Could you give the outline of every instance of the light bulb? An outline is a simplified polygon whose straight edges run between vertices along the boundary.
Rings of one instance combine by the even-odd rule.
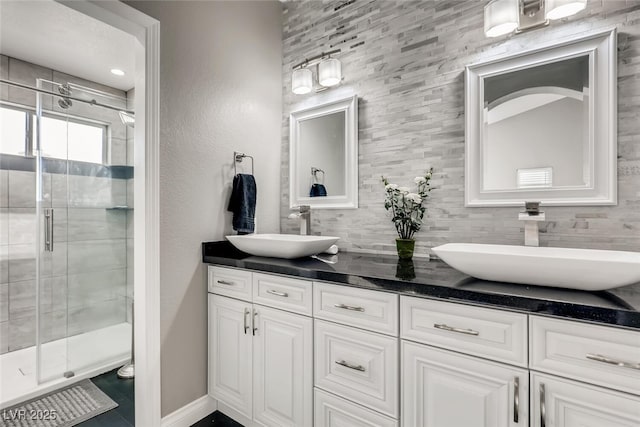
[[[487,37],[495,37],[510,33],[517,29],[518,25],[518,17],[519,13],[517,0],[494,0],[485,6],[484,11],[484,32]]]
[[[555,20],[567,17],[575,14],[586,8],[587,0],[547,0],[547,7],[546,18],[551,20]]]
[[[340,83],[342,79],[341,64],[339,60],[334,58],[328,58],[319,63],[318,70],[318,77],[319,83],[323,86],[327,87],[334,86]]]
[[[292,76],[292,89],[293,93],[298,94],[305,94],[311,91],[313,86],[312,73],[308,68],[301,68],[293,71]]]

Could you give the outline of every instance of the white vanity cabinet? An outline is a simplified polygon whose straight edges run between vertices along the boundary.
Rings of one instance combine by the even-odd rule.
[[[226,404],[244,416],[251,419],[252,413],[252,377],[253,363],[252,359],[253,337],[250,329],[251,303],[217,295],[209,294],[208,298],[209,312],[208,330],[209,338],[209,394],[216,399]]]
[[[237,299],[215,294],[219,288],[217,272],[222,272],[225,282],[234,282],[246,290],[246,280],[253,281],[253,289],[259,289],[266,281],[266,298],[260,296],[260,301],[267,303],[269,297],[286,299],[289,294],[282,289],[291,291],[292,287],[304,293],[305,285],[311,299],[311,282],[265,275],[236,270],[210,266],[215,269],[209,277],[209,289],[215,293],[209,295],[209,394],[219,402],[221,408],[246,426],[304,427],[313,425],[313,327],[311,317],[253,303],[251,299]],[[228,289],[234,285],[222,284],[223,291],[228,295]],[[282,301],[276,300],[273,305],[283,305]],[[244,278],[243,273],[249,274],[249,279]],[[298,293],[299,300],[305,299]]]
[[[314,301],[315,379],[314,384],[316,388],[315,397],[316,427],[359,426],[381,427],[396,426],[399,415],[399,402],[398,295],[389,293],[323,283],[314,282]],[[355,414],[360,414],[365,418],[358,420]]]
[[[492,427],[640,427],[640,333],[636,331],[440,301],[402,296],[401,301],[401,355],[402,407],[401,418],[403,427],[438,427],[445,426]]]
[[[402,342],[401,355],[402,406],[401,419],[403,427],[430,427],[453,426],[476,427],[527,427],[529,423],[528,407],[529,373],[527,369],[490,360],[509,361],[514,365],[526,365],[526,315],[445,302],[402,296],[401,301],[401,334]]]
[[[530,316],[530,350],[532,427],[640,427],[640,332],[536,316]]]
[[[630,427],[640,427],[640,331],[412,296],[223,267],[209,265],[209,394],[218,401],[218,409],[247,426],[286,427]]]
[[[635,427],[640,426],[640,397],[601,387],[591,385],[554,376],[531,372],[531,399],[532,427]]]

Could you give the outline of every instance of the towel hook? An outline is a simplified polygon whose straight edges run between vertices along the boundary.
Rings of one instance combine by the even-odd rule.
[[[254,159],[252,156],[239,152],[235,152],[234,150],[234,172],[235,172],[234,176],[237,175],[237,163],[241,163],[242,162],[244,158],[250,158],[251,160],[251,173],[253,176],[254,172]]]

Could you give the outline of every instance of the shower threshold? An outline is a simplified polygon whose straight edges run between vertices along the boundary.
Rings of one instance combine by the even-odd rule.
[[[131,335],[131,324],[124,322],[112,326],[43,344],[41,352],[43,359],[42,370],[45,378],[52,377],[52,380],[38,384],[36,374],[36,347],[34,346],[0,355],[0,410],[72,383],[95,376],[127,363],[130,357]],[[72,366],[74,375],[68,379],[62,375],[69,370]]]

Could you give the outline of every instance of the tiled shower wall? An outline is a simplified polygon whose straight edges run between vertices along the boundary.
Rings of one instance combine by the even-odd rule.
[[[43,207],[54,208],[54,252],[42,252],[42,285],[40,295],[41,330],[43,342],[85,332],[127,321],[127,295],[132,296],[132,285],[127,284],[132,261],[133,211],[108,209],[117,206],[132,205],[132,180],[111,177],[109,168],[97,164],[84,169],[84,174],[43,173]],[[11,169],[4,166],[0,171],[0,354],[34,345],[36,334],[36,236],[35,172]],[[43,97],[45,109],[109,123],[111,134],[108,159],[109,165],[132,165],[132,130],[122,125],[117,112],[76,102],[69,110],[62,110],[51,97]],[[125,98],[127,94],[123,91],[103,86],[16,59],[0,56],[0,77],[32,86],[41,78],[61,83],[70,82]],[[1,85],[0,98],[5,101],[34,108],[36,97],[34,92]]]
[[[384,192],[379,178],[383,174],[396,184],[411,186],[414,178],[432,166],[435,171],[425,224],[417,235],[417,252],[424,254],[431,247],[450,242],[523,244],[523,228],[517,217],[518,208],[464,208],[464,69],[467,65],[597,30],[618,28],[618,205],[614,207],[545,207],[547,221],[542,226],[541,245],[628,250],[640,251],[640,1],[589,0],[587,10],[569,19],[521,34],[490,39],[483,35],[483,6],[488,2],[474,0],[408,1],[356,0],[336,11],[345,1],[296,1],[284,3],[283,119],[281,228],[283,232],[297,233],[297,224],[289,218],[289,114],[302,106],[352,93],[359,96],[359,210],[314,210],[312,232],[339,236],[341,249],[377,252],[394,251],[395,230],[383,207]],[[291,69],[293,65],[323,51],[330,51],[335,44],[343,51],[338,56],[342,63],[344,80],[341,86],[319,94],[295,95],[291,92]],[[356,36],[344,44],[340,41]]]

